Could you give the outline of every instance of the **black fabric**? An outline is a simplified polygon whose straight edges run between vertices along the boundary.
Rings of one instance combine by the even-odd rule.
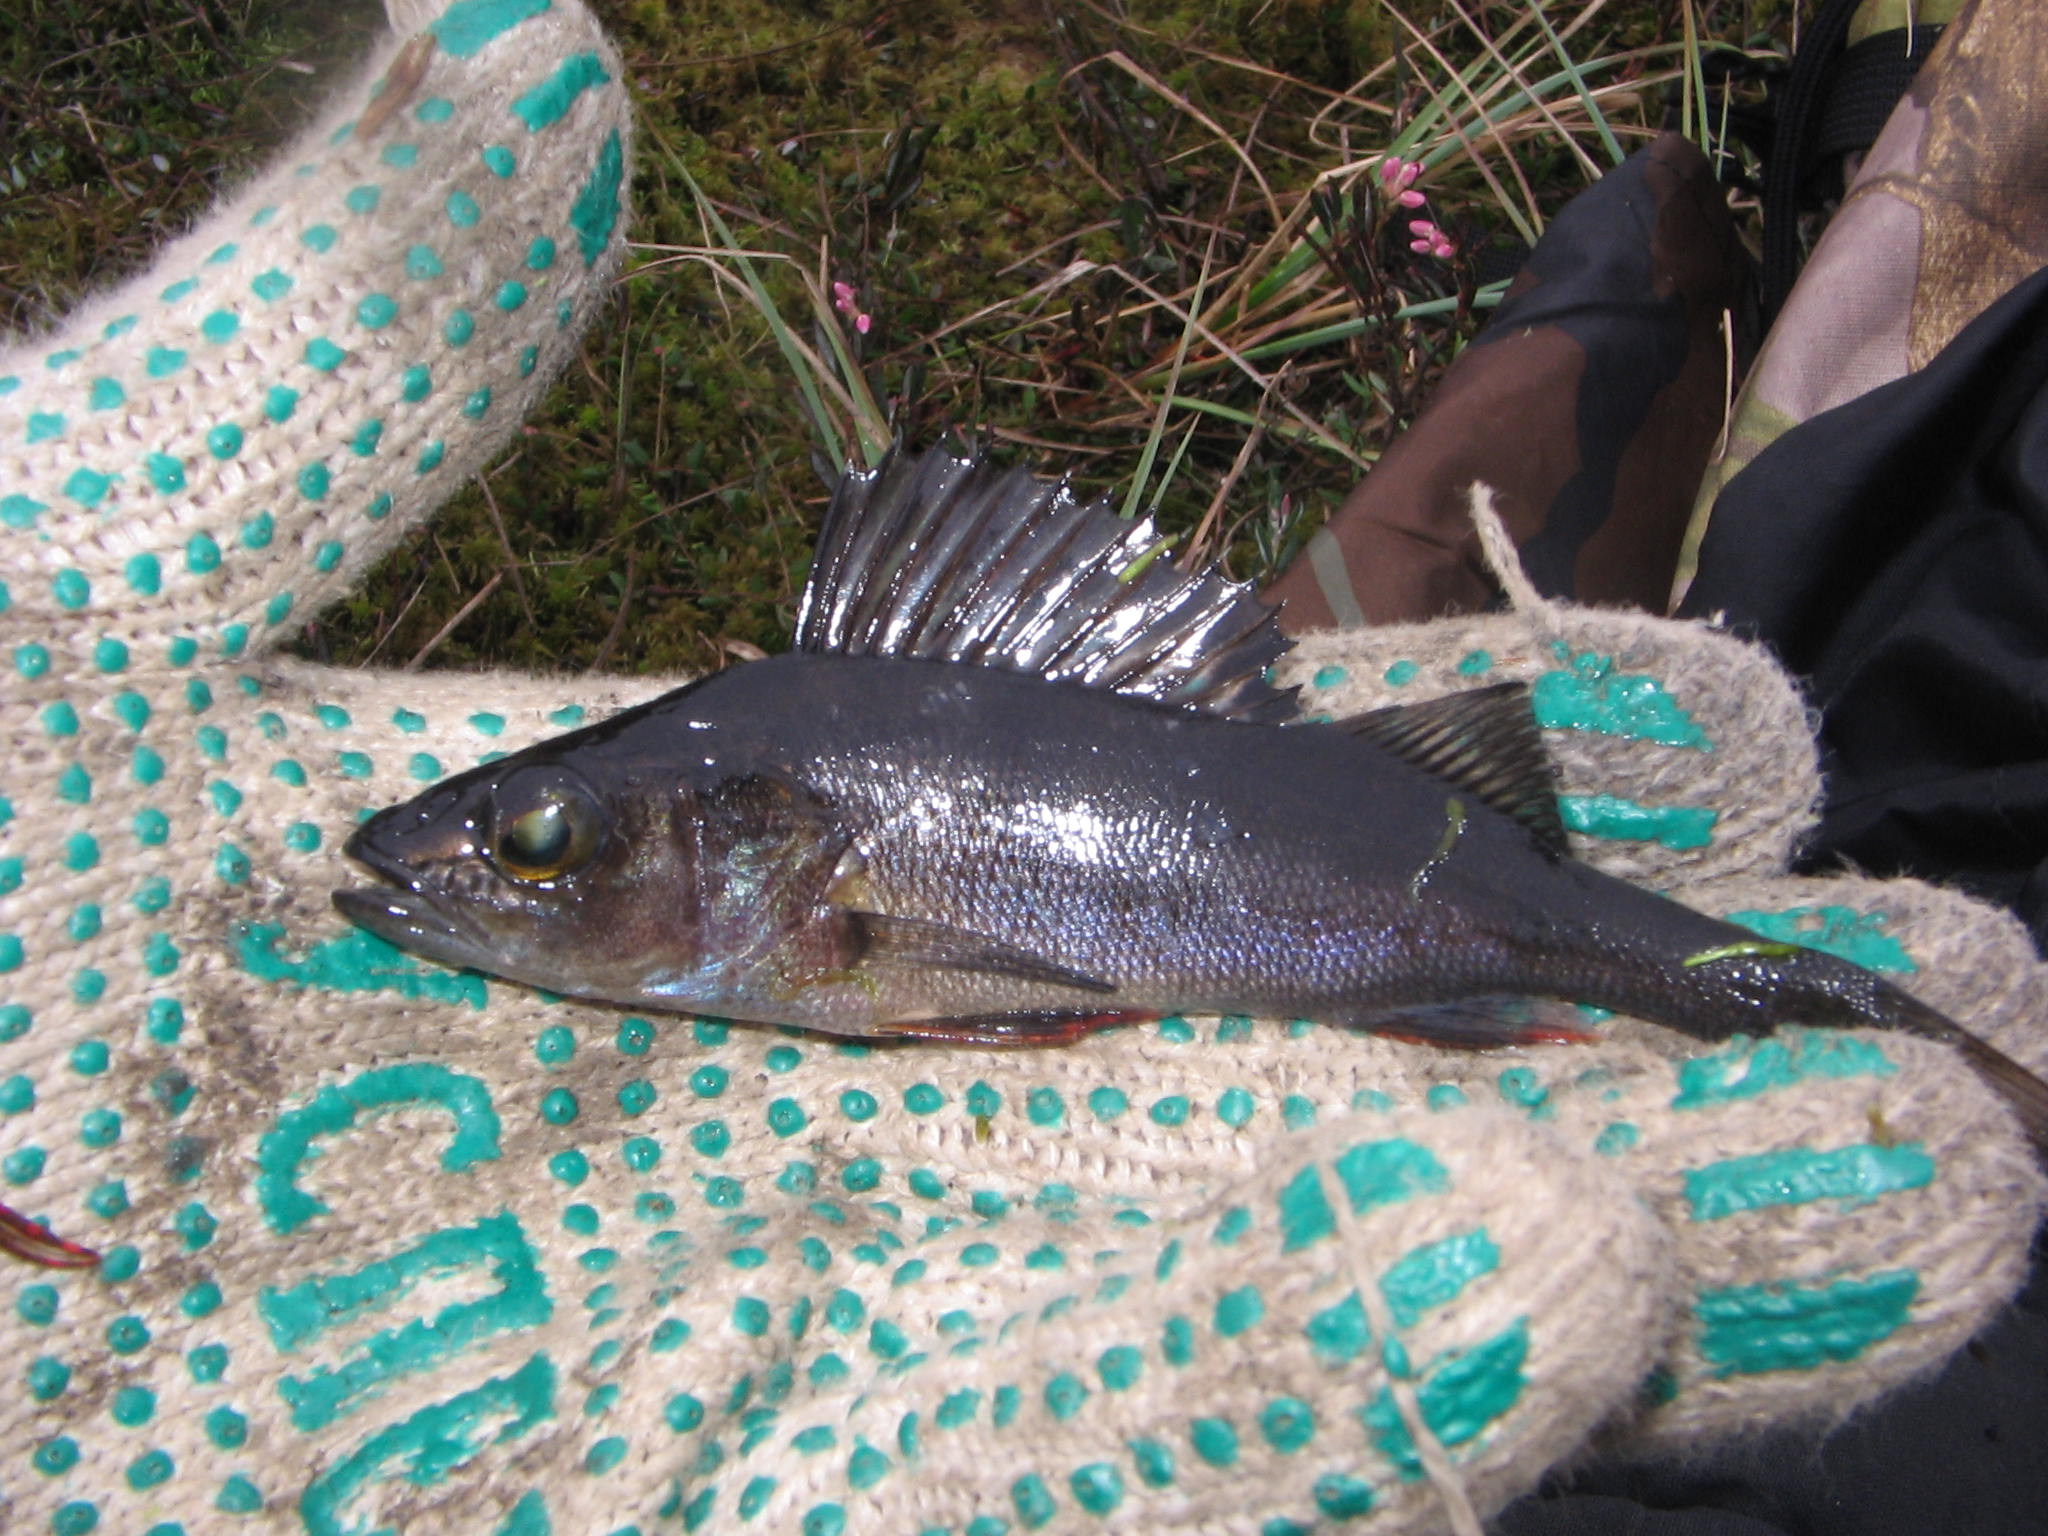
[[[2015,909],[2048,954],[2048,270],[1995,303],[1923,370],[1805,422],[1777,440],[1731,481],[1717,501],[1684,615],[1726,614],[1738,629],[1766,641],[1806,684],[1819,711],[1826,796],[1821,824],[1804,857],[1808,870],[1849,862],[1868,870],[1955,883]]]

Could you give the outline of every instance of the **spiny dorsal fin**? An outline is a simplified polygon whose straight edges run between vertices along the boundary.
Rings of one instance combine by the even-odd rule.
[[[937,659],[1008,668],[1243,719],[1281,722],[1296,717],[1293,693],[1265,682],[1266,668],[1289,647],[1267,607],[1250,590],[1211,571],[1191,576],[1156,558],[1134,576],[1128,574],[1156,539],[1149,520],[1121,520],[1101,501],[1080,505],[1065,486],[937,451],[919,456],[895,449],[875,471],[844,475],[826,516],[798,617],[795,648],[807,652]]]
[[[1561,857],[1569,850],[1557,800],[1555,776],[1531,708],[1528,689],[1521,683],[1504,683],[1412,704],[1388,707],[1339,722],[1341,727],[1458,787],[1527,827],[1547,852]]]

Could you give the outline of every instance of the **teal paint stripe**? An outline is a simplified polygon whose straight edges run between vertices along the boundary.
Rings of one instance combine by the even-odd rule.
[[[550,9],[552,0],[457,0],[427,29],[434,34],[440,49],[458,58],[470,58],[507,30]]]
[[[1685,1172],[1685,1190],[1693,1221],[1710,1221],[1755,1210],[1832,1198],[1862,1204],[1894,1192],[1923,1187],[1933,1180],[1937,1165],[1918,1142],[1889,1146],[1866,1143],[1829,1151],[1789,1150],[1731,1159]]]
[[[1670,806],[1648,807],[1615,795],[1559,795],[1559,808],[1567,828],[1583,834],[1618,841],[1652,841],[1674,851],[1700,848],[1709,845],[1719,812],[1711,807]]]
[[[1653,676],[1612,672],[1612,659],[1589,652],[1570,659],[1570,670],[1555,670],[1541,675],[1532,686],[1532,706],[1540,727],[1548,729],[1567,729],[1711,752],[1712,744],[1700,727]]]
[[[1884,932],[1889,917],[1882,912],[1867,912],[1838,904],[1818,907],[1795,907],[1776,912],[1747,909],[1726,914],[1727,920],[1771,940],[1796,944],[1829,953],[1871,970],[1910,974],[1920,968],[1898,939]]]
[[[1379,1285],[1397,1326],[1411,1326],[1425,1311],[1454,1299],[1472,1283],[1499,1267],[1499,1251],[1484,1228],[1477,1228],[1417,1247],[1391,1265]]]
[[[1899,1070],[1878,1044],[1833,1030],[1787,1028],[1759,1043],[1738,1038],[1727,1050],[1682,1063],[1677,1072],[1678,1091],[1670,1103],[1673,1109],[1714,1108],[1813,1080],[1893,1076]]]
[[[1332,1167],[1339,1176],[1354,1214],[1362,1215],[1381,1207],[1398,1203],[1423,1193],[1438,1193],[1450,1188],[1450,1175],[1428,1149],[1403,1137],[1355,1145],[1333,1160]]]
[[[610,77],[595,52],[584,52],[569,56],[548,80],[526,92],[512,104],[512,110],[531,131],[540,131],[560,120],[572,107],[576,99],[586,91],[609,82]]]
[[[1917,1273],[1900,1269],[1818,1286],[1794,1284],[1756,1285],[1701,1292],[1695,1307],[1700,1355],[1722,1376],[1789,1370],[1810,1370],[1823,1363],[1851,1361],[1904,1326],[1921,1285]]]
[[[575,199],[570,215],[570,224],[577,231],[579,249],[587,269],[594,264],[608,243],[619,216],[618,196],[624,173],[623,152],[619,135],[615,130],[607,138],[600,150],[596,165]]]

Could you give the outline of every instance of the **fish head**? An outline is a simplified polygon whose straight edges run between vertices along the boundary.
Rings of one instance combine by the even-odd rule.
[[[380,886],[336,890],[332,899],[342,915],[399,947],[448,966],[475,969],[565,994],[621,1001],[640,1001],[650,973],[695,963],[698,933],[689,897],[696,887],[685,793],[664,796],[634,775],[582,771],[571,755],[544,745],[440,782],[409,801],[381,810],[356,829],[343,850],[383,880]]]

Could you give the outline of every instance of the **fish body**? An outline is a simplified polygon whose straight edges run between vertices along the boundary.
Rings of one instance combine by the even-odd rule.
[[[911,463],[826,530],[794,653],[726,670],[606,721],[448,780],[366,822],[348,848],[388,884],[335,895],[354,920],[431,957],[594,1000],[865,1035],[910,1034],[979,1042],[1065,1039],[1107,1022],[1179,1011],[1297,1016],[1469,1046],[1574,1033],[1509,1000],[1587,1002],[1715,1039],[1792,1022],[1902,1027],[1959,1044],[2042,1127],[2048,1090],[2014,1063],[1871,972],[1813,950],[1771,943],[1569,858],[1527,696],[1511,684],[1336,723],[1304,723],[1262,676],[1279,647],[1261,610],[1217,581],[1152,572],[1129,593],[1099,581],[1142,535],[968,465]]]

